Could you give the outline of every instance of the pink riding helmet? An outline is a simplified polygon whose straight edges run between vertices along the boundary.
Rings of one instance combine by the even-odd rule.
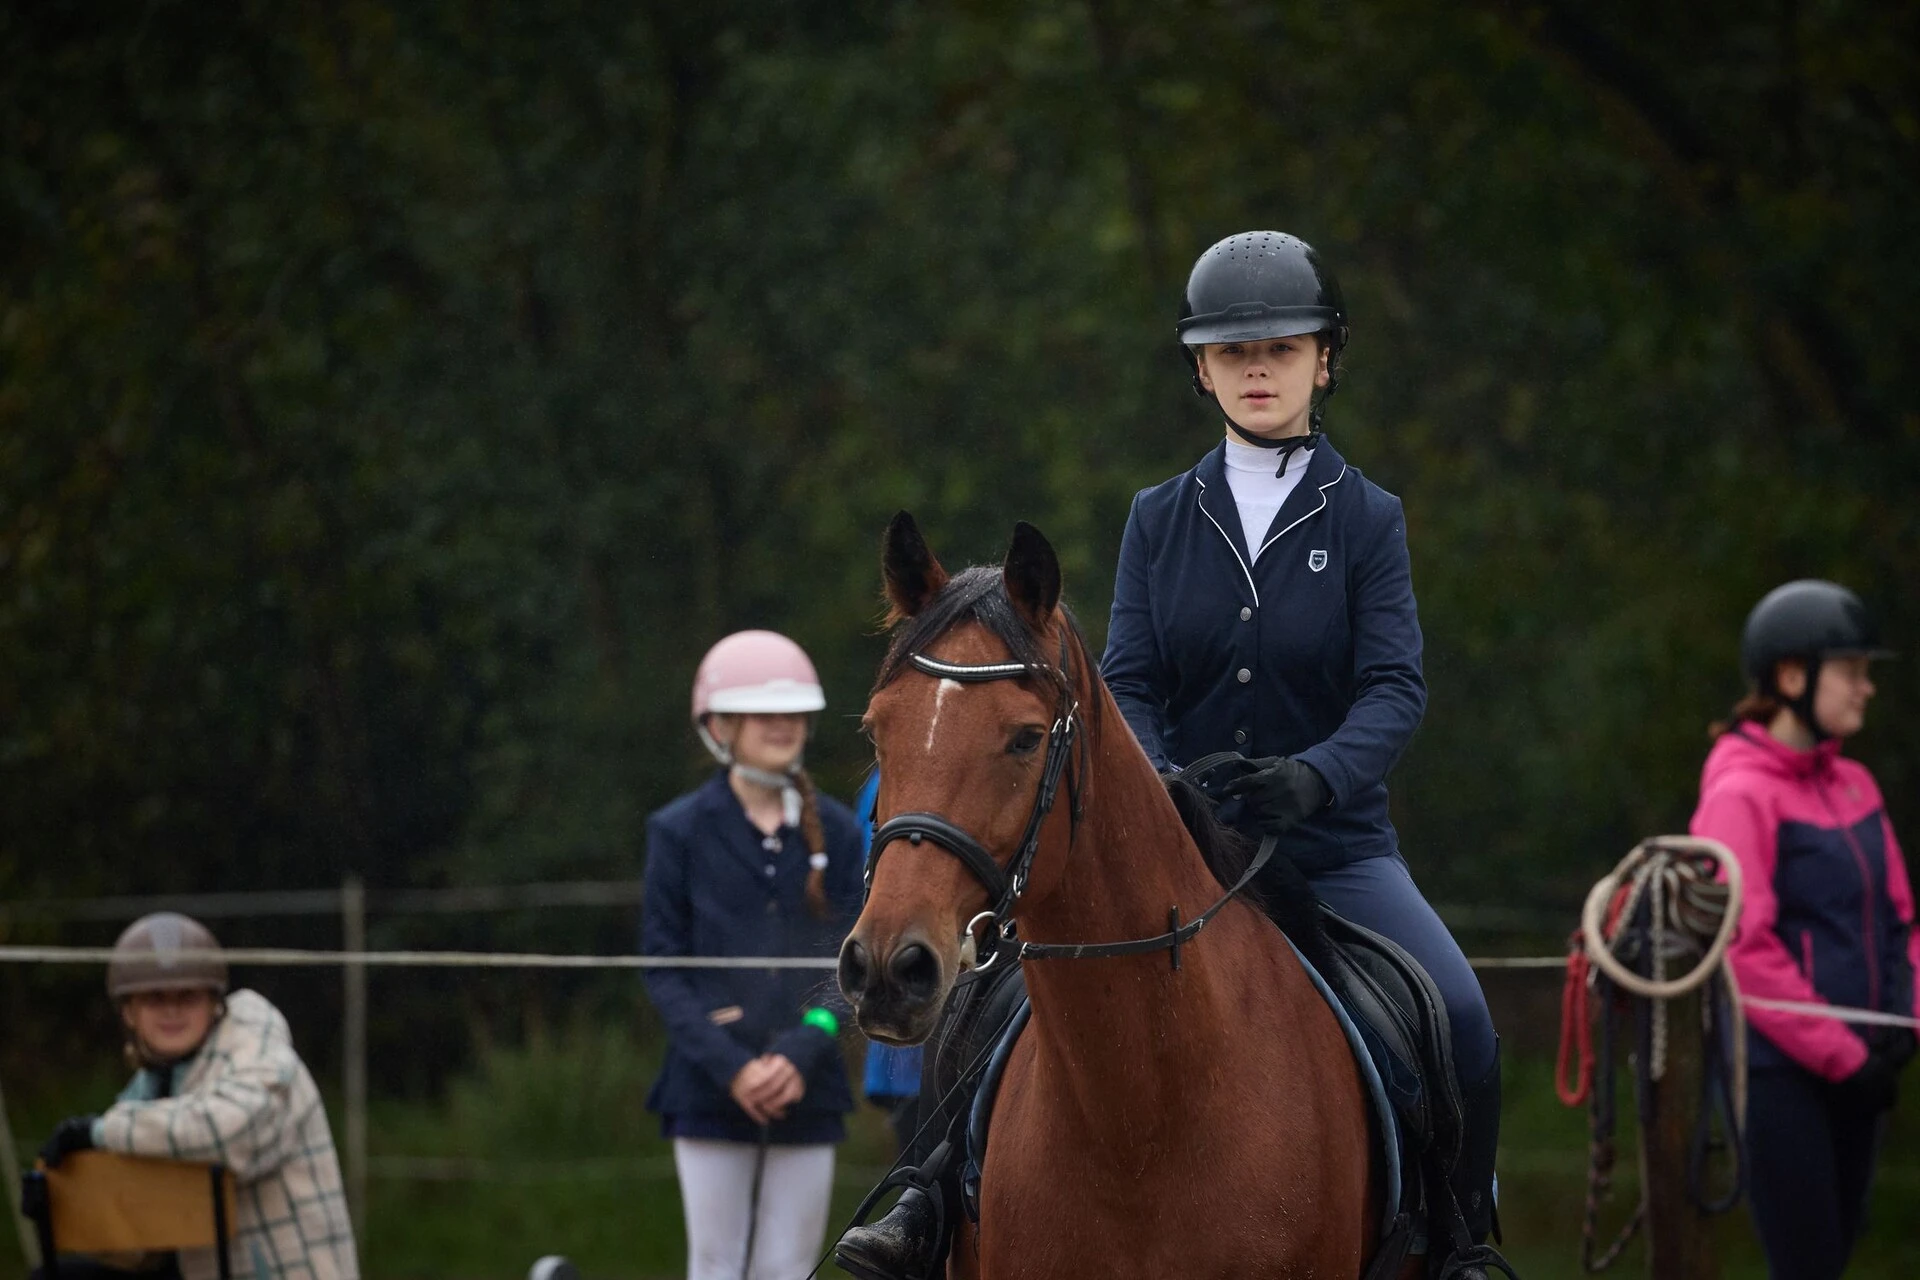
[[[727,636],[711,647],[697,670],[692,693],[692,718],[704,746],[723,764],[733,764],[731,753],[709,733],[705,721],[710,714],[771,714],[816,712],[825,708],[825,697],[815,669],[803,649],[794,641],[770,630],[747,630]]]

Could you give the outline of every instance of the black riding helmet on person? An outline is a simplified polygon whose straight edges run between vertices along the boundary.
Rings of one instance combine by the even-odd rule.
[[[1744,624],[1741,641],[1741,667],[1755,694],[1778,699],[1818,743],[1836,736],[1832,726],[1823,724],[1814,705],[1824,662],[1842,658],[1884,659],[1895,655],[1881,645],[1877,625],[1856,593],[1835,582],[1802,578],[1776,587],[1755,605]],[[1804,671],[1799,692],[1790,694],[1779,685],[1781,663],[1799,663]]]
[[[1338,282],[1311,245],[1285,232],[1255,231],[1230,235],[1205,251],[1191,269],[1175,328],[1196,394],[1220,407],[1227,426],[1244,444],[1283,450],[1282,459],[1294,448],[1312,448],[1320,435],[1324,406],[1338,388],[1341,358],[1350,336],[1348,318]],[[1241,344],[1313,336],[1322,358],[1317,394],[1310,403],[1306,436],[1279,435],[1251,428],[1222,403],[1203,364],[1205,347],[1218,344]]]
[[[1351,468],[1321,430],[1325,403],[1336,388],[1351,329],[1340,288],[1317,252],[1294,235],[1256,230],[1226,237],[1200,253],[1187,279],[1174,331],[1196,392],[1222,411],[1221,436],[1196,467],[1136,494],[1123,537],[1102,674],[1148,758],[1165,773],[1220,751],[1255,754],[1215,795],[1241,803],[1230,823],[1279,837],[1319,862],[1315,891],[1341,914],[1405,947],[1438,981],[1452,1034],[1466,1134],[1450,1187],[1467,1239],[1437,1243],[1434,1272],[1454,1280],[1480,1280],[1507,1265],[1478,1243],[1493,1229],[1492,1181],[1499,1112],[1498,1038],[1472,970],[1408,873],[1387,814],[1386,776],[1425,710],[1419,634],[1400,501]],[[968,1101],[923,1094],[923,1135],[902,1160],[912,1173],[897,1204],[879,1220],[843,1234],[835,1260],[862,1280],[923,1280],[937,1273],[942,1245],[962,1203],[954,1167],[966,1153]]]

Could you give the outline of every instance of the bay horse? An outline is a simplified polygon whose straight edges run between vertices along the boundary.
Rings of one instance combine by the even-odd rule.
[[[841,951],[839,982],[865,1035],[889,1045],[927,1039],[984,926],[1019,938],[1032,1015],[1003,1072],[981,1169],[978,1227],[955,1232],[950,1277],[1308,1277],[1354,1280],[1368,1263],[1379,1224],[1367,1096],[1347,1037],[1286,938],[1261,911],[1235,896],[1178,946],[1125,951],[1098,945],[1166,934],[1170,920],[1191,922],[1223,899],[1222,886],[1108,692],[1061,597],[1055,550],[1030,524],[1018,524],[1004,562],[948,576],[905,511],[889,525],[882,562],[894,636],[864,717],[881,771],[869,899]]]

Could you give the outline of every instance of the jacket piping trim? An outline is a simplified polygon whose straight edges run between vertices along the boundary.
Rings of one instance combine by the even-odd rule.
[[[1205,482],[1196,475],[1195,480],[1202,492],[1196,497],[1196,505],[1213,525],[1225,541],[1242,570],[1253,596],[1253,603],[1256,608],[1261,607],[1257,588],[1252,577],[1249,567],[1226,531],[1205,507],[1203,499],[1207,487]],[[1322,506],[1326,502],[1323,488],[1322,495]]]
[[[1342,472],[1333,479],[1319,487],[1321,499],[1320,505],[1312,511],[1305,513],[1285,528],[1269,537],[1254,554],[1256,561],[1259,555],[1290,531],[1325,508],[1328,501],[1325,490],[1341,482],[1346,473],[1346,468],[1343,464]]]

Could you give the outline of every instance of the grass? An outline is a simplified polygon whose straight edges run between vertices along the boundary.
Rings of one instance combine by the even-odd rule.
[[[591,1280],[651,1280],[683,1274],[681,1217],[669,1149],[641,1104],[657,1062],[658,1045],[637,1040],[626,1028],[581,1025],[485,1052],[476,1072],[456,1080],[432,1106],[379,1102],[370,1113],[370,1211],[361,1231],[364,1272],[373,1280],[518,1280],[542,1253],[567,1253]],[[1526,1280],[1569,1280],[1580,1275],[1579,1240],[1585,1189],[1586,1114],[1561,1107],[1553,1095],[1548,1061],[1518,1057],[1510,1062],[1501,1165],[1502,1212],[1510,1256]],[[1920,1204],[1920,1105],[1909,1101],[1897,1115],[1876,1189],[1871,1228],[1847,1274],[1866,1280],[1920,1275],[1920,1236],[1910,1230]],[[891,1157],[890,1135],[878,1110],[863,1106],[852,1118],[852,1134],[841,1150],[833,1221],[842,1221]],[[8,1097],[24,1154],[61,1114],[97,1107],[118,1085],[103,1076]],[[1764,1275],[1743,1208],[1718,1223],[1725,1280],[1757,1280]],[[1619,1187],[1604,1220],[1616,1225],[1635,1200],[1635,1157],[1629,1139],[1622,1144]],[[1644,1254],[1636,1243],[1613,1270],[1628,1278],[1645,1274]],[[23,1276],[17,1249],[0,1251],[0,1280]]]

